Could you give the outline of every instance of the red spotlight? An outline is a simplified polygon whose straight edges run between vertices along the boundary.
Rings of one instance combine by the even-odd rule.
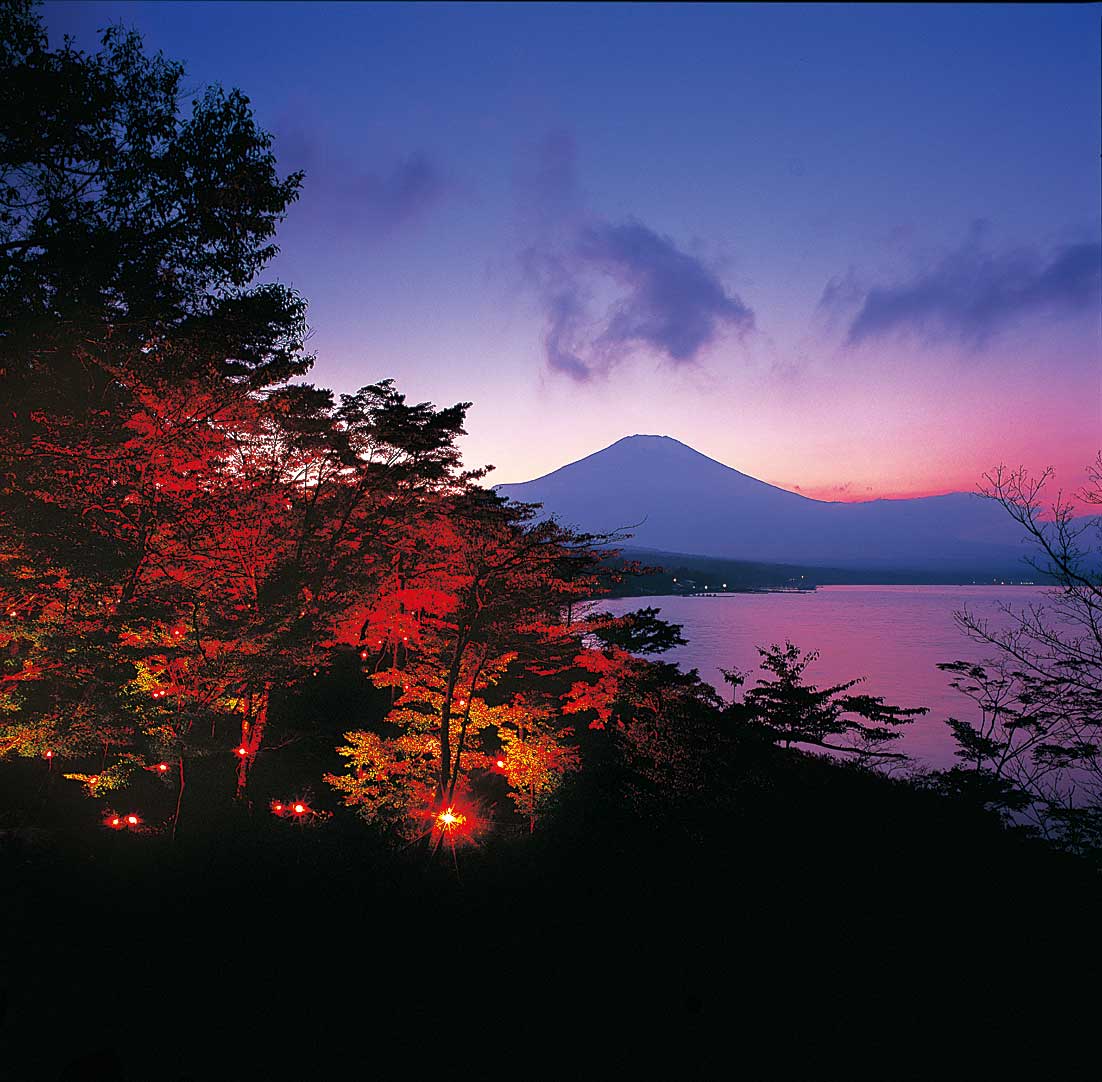
[[[134,815],[128,815],[126,818],[127,823],[132,826],[138,825],[140,821],[138,817]]]
[[[300,815],[305,813],[306,809],[305,805],[301,803],[297,803],[293,805],[293,810],[296,814]]]
[[[165,763],[161,763],[157,765],[157,770],[162,773],[168,772],[169,766]]]
[[[111,825],[116,826],[120,825],[120,817],[113,817],[111,821]]]
[[[246,747],[242,746],[236,749],[236,754],[241,757],[245,757],[248,753]]]
[[[449,806],[436,816],[435,823],[436,827],[444,833],[450,835],[462,830],[467,822],[467,816],[453,806]]]
[[[505,764],[504,760],[499,759],[495,762],[498,768],[504,768]]]
[[[47,750],[45,753],[45,758],[49,760],[53,758],[54,754],[52,750]]]

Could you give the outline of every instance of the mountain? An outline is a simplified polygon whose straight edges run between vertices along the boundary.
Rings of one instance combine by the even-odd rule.
[[[1022,531],[997,504],[968,493],[851,503],[818,501],[768,484],[716,461],[667,436],[634,435],[542,477],[523,483],[496,486],[497,492],[513,500],[538,503],[565,524],[593,532],[620,531],[631,534],[631,545],[641,548],[731,559],[841,568],[900,569],[982,577],[1034,577],[1021,558],[1031,551],[1022,540]]]

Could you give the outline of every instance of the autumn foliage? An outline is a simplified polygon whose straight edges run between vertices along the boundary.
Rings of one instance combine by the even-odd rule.
[[[457,445],[468,405],[410,404],[388,379],[339,397],[307,383],[305,302],[291,290],[256,279],[275,254],[274,231],[300,190],[301,174],[283,177],[242,93],[209,88],[181,112],[182,66],[144,53],[138,36],[112,28],[96,55],[50,45],[29,7],[16,2],[0,15],[0,113],[5,127],[0,176],[0,398],[0,756],[41,757],[100,800],[150,776],[175,789],[174,831],[193,770],[231,775],[240,801],[275,799],[249,785],[257,762],[285,723],[280,704],[305,702],[354,656],[370,690],[342,725],[346,734],[326,779],[340,797],[370,821],[416,834],[423,815],[489,793],[533,829],[563,777],[582,764],[578,732],[608,726],[620,679],[643,663],[601,634],[617,622],[585,611],[607,577],[608,538],[581,536],[500,499],[462,468]]]

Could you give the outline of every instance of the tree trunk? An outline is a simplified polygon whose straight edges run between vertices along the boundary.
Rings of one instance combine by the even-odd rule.
[[[462,719],[454,766],[450,774],[450,780],[448,790],[448,803],[452,801],[461,765],[461,757],[465,748],[465,741],[468,729],[470,715],[474,700],[477,682],[486,659],[485,653],[479,663],[472,678]]]
[[[441,711],[440,744],[441,748],[440,767],[437,784],[436,803],[440,804],[445,798],[448,792],[451,769],[450,725],[452,697],[458,681],[462,658],[466,646],[465,633],[459,629],[447,678],[443,705]]]
[[[172,829],[172,841],[175,842],[181,813],[182,799],[186,784],[185,777],[185,763],[182,751],[179,758],[179,787]]]
[[[271,683],[267,682],[260,694],[256,696],[251,725],[247,715],[242,724],[242,742],[238,750],[244,749],[245,755],[238,754],[238,772],[236,793],[237,799],[244,799],[247,787],[248,772],[261,747],[268,715]]]

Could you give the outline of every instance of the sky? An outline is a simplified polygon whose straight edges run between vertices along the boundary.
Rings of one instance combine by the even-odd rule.
[[[473,401],[462,446],[468,467],[494,464],[493,483],[527,481],[634,433],[667,434],[749,475],[822,499],[856,500],[972,489],[993,465],[1055,466],[1058,484],[1074,490],[1102,443],[1102,230],[1100,152],[1102,5],[890,5],[99,3],[46,3],[47,27],[93,48],[97,29],[119,20],[141,31],[149,48],[185,62],[189,91],[214,82],[246,92],[284,170],[304,169],[305,189],[283,224],[271,274],[309,299],[314,382],[344,393],[391,376],[411,401]]]

